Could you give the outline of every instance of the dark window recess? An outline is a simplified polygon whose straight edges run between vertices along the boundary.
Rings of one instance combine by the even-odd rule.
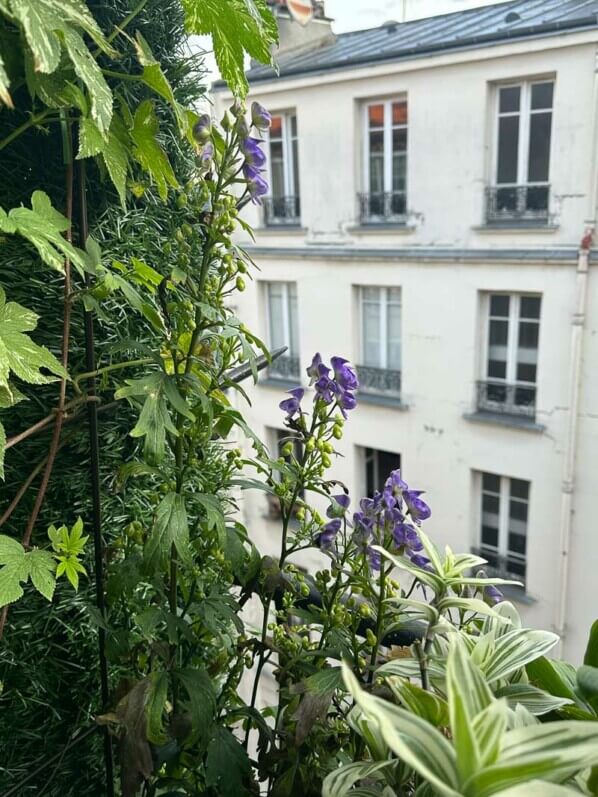
[[[366,493],[368,497],[372,497],[376,491],[381,491],[388,476],[393,470],[400,469],[401,465],[401,456],[397,453],[367,448],[365,450],[365,463]]]

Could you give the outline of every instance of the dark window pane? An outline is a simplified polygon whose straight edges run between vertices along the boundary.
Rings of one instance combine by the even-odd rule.
[[[497,360],[489,359],[488,364],[488,377],[494,379],[506,379],[506,362]]]
[[[499,109],[500,113],[520,111],[520,99],[521,89],[518,85],[513,87],[505,87],[500,89],[500,96]]]
[[[553,105],[553,95],[554,83],[552,82],[532,84],[531,95],[531,106],[532,110],[543,109],[550,109]]]
[[[377,489],[382,489],[384,483],[388,477],[391,471],[401,468],[401,459],[400,455],[393,452],[381,451],[377,451],[379,478],[381,483],[377,485]]]
[[[482,473],[482,486],[483,490],[496,493],[500,493],[500,477],[496,475],[488,473]]]
[[[297,135],[297,117],[294,115],[290,117],[290,123],[291,135],[294,137],[298,136]]]
[[[481,554],[487,561],[489,566],[493,568],[497,568],[499,563],[498,557],[495,552],[491,551],[493,550],[482,546]]]
[[[510,533],[508,537],[508,547],[510,552],[519,554],[524,556],[526,552],[526,540],[525,536]]]
[[[548,208],[548,204],[549,190],[548,186],[528,186],[525,193],[525,209],[529,211],[546,211]]]
[[[534,296],[521,296],[521,309],[520,314],[522,318],[531,319],[540,319],[540,311],[541,301],[540,297]]]
[[[370,154],[378,153],[383,154],[384,152],[384,135],[382,131],[372,131],[369,136],[370,148]]]
[[[519,326],[519,335],[518,344],[520,348],[533,349],[537,349],[538,347],[539,324],[535,322],[520,321]]]
[[[537,370],[537,366],[534,364],[517,362],[516,377],[518,381],[527,382],[534,384],[536,382]]]
[[[529,494],[529,482],[524,480],[514,479],[510,479],[510,492],[511,496],[523,499],[528,500]]]
[[[402,154],[394,154],[393,159],[393,191],[406,191],[406,155]]]
[[[298,149],[298,142],[295,138],[292,143],[293,159],[293,167],[294,189],[294,193],[297,198],[300,195],[299,178]]]
[[[528,182],[543,182],[548,181],[549,173],[549,167],[551,132],[552,112],[532,114],[530,118],[530,128],[528,174]]]
[[[506,385],[487,383],[485,387],[486,396],[486,400],[497,403],[505,403],[507,400],[508,390]],[[501,377],[493,377],[497,379]]]
[[[485,513],[489,513],[498,516],[499,510],[499,502],[500,500],[498,495],[488,493],[484,492],[482,496],[482,511]]]
[[[407,124],[408,116],[408,110],[407,101],[393,103],[392,108],[392,121],[393,125]]]
[[[366,495],[371,498],[377,488],[375,482],[375,464],[372,449],[365,449],[366,473]]]
[[[526,567],[525,563],[518,560],[508,558],[507,562],[507,566],[508,572],[519,577],[523,582],[525,579]]]
[[[405,152],[407,148],[407,128],[401,128],[399,129],[393,129],[392,134],[392,140],[393,152]]]
[[[517,183],[518,156],[519,136],[519,116],[512,117],[500,117],[499,122],[498,157],[497,172],[497,183]]]
[[[535,404],[536,390],[535,388],[517,387],[514,392],[514,397],[515,405],[521,407],[533,407]],[[525,379],[524,381],[529,381],[534,382],[536,379]]]
[[[489,341],[491,345],[506,345],[508,337],[508,321],[505,321],[492,319],[489,323]]]
[[[509,503],[509,515],[511,519],[527,522],[528,510],[528,506],[527,502],[519,500],[515,500],[511,499]]]
[[[271,139],[276,138],[282,138],[282,116],[273,116],[271,122],[269,134]]]
[[[496,211],[501,212],[514,212],[519,210],[518,191],[517,187],[509,187],[507,188],[499,188],[496,192]]]
[[[370,194],[382,194],[384,190],[384,156],[376,155],[370,158],[370,187],[369,185]]]
[[[483,546],[489,546],[494,548],[498,548],[498,529],[490,526],[482,525],[481,540]]]
[[[510,297],[507,295],[493,294],[490,298],[490,313],[492,316],[509,317],[509,311]]]
[[[369,106],[368,110],[368,114],[369,124],[370,128],[379,127],[383,127],[384,123],[384,105],[380,104],[381,105],[375,105]]]

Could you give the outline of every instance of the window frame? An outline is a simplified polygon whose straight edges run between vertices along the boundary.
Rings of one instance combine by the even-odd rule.
[[[483,340],[481,365],[483,370],[481,379],[486,382],[492,382],[524,388],[535,388],[537,400],[540,345],[540,337],[542,318],[542,293],[523,292],[495,291],[491,290],[482,292]],[[521,302],[522,298],[538,298],[540,302],[540,311],[538,319],[524,318],[526,322],[536,322],[538,326],[538,336],[536,372],[536,378],[534,382],[517,379],[518,349],[519,329],[522,318],[521,313]],[[504,319],[504,317],[490,316],[491,296],[509,296],[508,332],[507,345],[506,374],[505,379],[489,376],[490,330],[491,318]]]
[[[528,581],[528,571],[529,559],[528,554],[532,484],[530,480],[513,477],[486,471],[476,471],[477,487],[478,520],[476,537],[478,550],[483,558],[487,558],[485,548],[491,555],[494,551],[500,565],[496,568],[488,566],[494,570],[505,573],[510,573],[508,559],[514,560],[522,565],[525,571],[525,577],[519,577],[524,584]],[[525,554],[510,550],[509,544],[510,501],[525,503],[527,507],[527,518],[525,522]],[[484,521],[483,498],[484,494],[498,497],[498,535],[497,546],[489,545],[483,542],[483,531]],[[511,495],[511,481],[519,481],[527,483],[527,500]],[[484,474],[499,478],[499,493],[484,489]]]
[[[373,463],[373,478],[374,484],[379,485],[372,490],[372,494],[377,490],[381,490],[383,485],[380,476],[380,468],[379,453],[395,456],[398,460],[397,468],[400,469],[403,467],[403,457],[401,453],[379,449],[368,446],[362,447],[362,462],[363,494],[371,498],[368,486],[368,465],[370,461]],[[386,473],[385,478],[389,475]]]
[[[281,286],[283,293],[282,309],[283,323],[283,345],[287,347],[286,357],[299,357],[299,339],[297,334],[297,351],[294,350],[292,343],[292,314],[290,308],[290,300],[289,287],[294,285],[295,291],[295,297],[297,304],[297,317],[298,315],[298,289],[297,282],[291,281],[268,280],[264,282],[267,338],[270,349],[274,346],[272,339],[272,319],[270,299],[270,289],[272,285]]]
[[[358,289],[358,293],[360,328],[360,364],[366,367],[402,372],[402,353],[403,341],[402,337],[403,317],[402,291],[399,286],[360,285]],[[380,292],[378,304],[380,308],[379,319],[379,353],[380,365],[375,366],[366,362],[365,327],[365,293],[366,289],[374,289]],[[389,346],[388,327],[388,314],[389,304],[396,304],[399,308],[399,320],[400,324],[399,343],[400,363],[398,368],[390,368],[388,364],[388,350]],[[398,291],[399,295],[398,301],[392,301],[390,297],[392,289]]]
[[[283,174],[284,190],[283,197],[276,196],[273,192],[273,184],[271,168],[272,160],[271,146],[272,140],[271,130],[268,130],[266,141],[268,153],[267,164],[267,173],[272,199],[279,199],[285,197],[299,197],[299,187],[296,183],[295,176],[298,166],[295,162],[293,143],[297,141],[297,151],[299,140],[297,115],[295,110],[272,112],[272,118],[281,117],[281,139],[276,138],[275,141],[281,140],[282,144]],[[292,121],[294,117],[296,133],[292,133]]]
[[[553,150],[554,92],[557,83],[554,75],[541,78],[522,79],[494,84],[493,126],[494,134],[492,165],[492,186],[499,188],[505,188],[521,186],[550,186],[550,180]],[[551,118],[551,129],[548,165],[548,179],[543,182],[528,182],[529,164],[529,153],[531,118],[532,114],[546,113],[548,109],[532,109],[531,105],[533,85],[551,83],[553,87],[553,93],[552,104],[550,108]],[[519,136],[517,152],[517,177],[515,183],[508,182],[498,183],[498,165],[501,117],[510,117],[519,115]],[[520,88],[520,107],[518,112],[500,112],[500,95],[502,90],[509,88]]]
[[[383,128],[384,154],[384,181],[383,194],[403,193],[405,197],[405,206],[407,206],[408,186],[409,138],[409,106],[407,93],[387,99],[372,99],[364,102],[362,112],[363,138],[362,156],[363,166],[363,193],[370,195],[370,144],[369,109],[373,106],[380,105],[384,106],[384,123]],[[393,190],[392,136],[393,129],[407,129],[407,145],[405,151],[406,166],[405,171],[405,188],[403,192]],[[405,124],[396,125],[392,124],[392,106],[396,103],[405,103],[407,107],[407,120]]]

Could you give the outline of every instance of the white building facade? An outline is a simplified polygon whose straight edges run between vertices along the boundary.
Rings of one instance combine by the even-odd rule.
[[[256,229],[256,241],[245,244],[261,269],[239,301],[241,318],[273,347],[286,345],[289,352],[251,392],[250,425],[274,445],[284,417],[277,407],[286,389],[308,381],[304,370],[314,353],[344,356],[356,364],[362,385],[359,405],[347,423],[333,474],[347,484],[354,501],[381,486],[389,470],[399,466],[411,486],[425,490],[433,512],[426,529],[436,542],[458,551],[479,550],[498,573],[519,578],[526,586],[509,594],[529,624],[559,632],[563,657],[580,662],[591,623],[598,617],[598,274],[590,245],[596,222],[598,131],[598,1],[519,0],[446,16],[333,37],[324,18],[309,23],[320,27],[307,43],[292,47],[293,22],[281,17],[286,48],[279,53],[280,76],[260,66],[250,70],[251,97],[269,109],[274,118],[267,145],[271,196],[246,216]],[[278,551],[279,532],[262,495],[245,498],[245,522],[265,554]],[[224,88],[215,90],[217,112],[230,100]]]

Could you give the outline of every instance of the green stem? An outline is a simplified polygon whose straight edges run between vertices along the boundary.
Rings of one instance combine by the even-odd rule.
[[[92,378],[112,371],[119,370],[124,368],[150,364],[154,362],[154,358],[140,358],[140,359],[117,363],[89,372],[80,373],[73,381],[73,386],[76,392],[81,395],[82,392],[79,386],[80,381]]]
[[[53,113],[55,114],[54,109],[46,109],[46,110],[35,115],[30,116],[28,120],[14,130],[6,137],[0,141],[0,150],[2,150],[23,133],[42,122]]]
[[[367,681],[371,684],[374,678],[374,668],[376,663],[379,647],[381,642],[383,627],[383,605],[385,597],[385,585],[387,573],[382,563],[379,578],[379,592],[377,604],[377,609],[376,628],[375,632],[376,642],[372,650]]]

